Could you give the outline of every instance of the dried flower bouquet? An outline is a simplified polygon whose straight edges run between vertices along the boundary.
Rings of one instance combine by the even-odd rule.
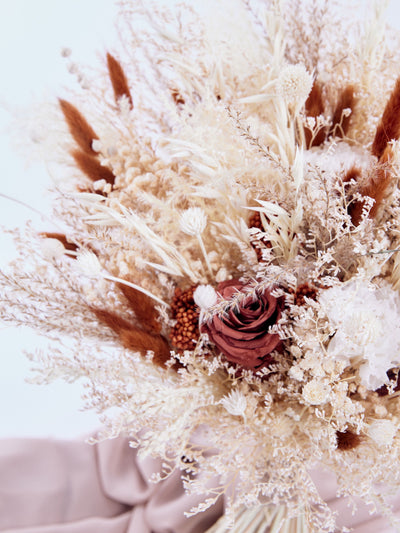
[[[233,522],[275,528],[296,524],[301,531],[335,531],[335,517],[319,495],[309,471],[318,464],[336,473],[340,494],[359,498],[391,517],[385,498],[400,488],[400,294],[400,224],[399,155],[400,117],[399,38],[386,28],[379,1],[362,26],[355,23],[349,6],[344,19],[336,2],[279,0],[220,2],[214,7],[230,20],[215,36],[210,19],[202,19],[188,4],[174,10],[161,10],[138,0],[121,1],[121,52],[108,53],[99,71],[82,71],[64,50],[67,63],[83,89],[45,108],[44,120],[35,119],[35,143],[45,155],[60,163],[60,173],[68,174],[57,183],[54,210],[61,230],[38,235],[30,228],[17,237],[20,255],[7,272],[0,272],[2,320],[36,327],[55,342],[47,354],[32,354],[40,381],[85,379],[87,405],[103,414],[104,438],[126,433],[142,453],[163,457],[165,464],[159,480],[178,467],[187,491],[205,495],[203,503],[189,513],[203,512],[224,494],[227,513],[212,531],[222,531]]]

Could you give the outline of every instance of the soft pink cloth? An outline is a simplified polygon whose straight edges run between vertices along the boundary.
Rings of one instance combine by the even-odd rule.
[[[148,479],[152,472],[159,472],[160,462],[150,459],[138,460],[136,451],[129,447],[126,439],[119,438],[91,446],[82,442],[39,440],[7,440],[0,442],[0,532],[5,533],[203,533],[216,521],[223,511],[223,500],[207,511],[188,519],[183,514],[201,499],[185,495],[178,472],[159,484],[148,483]],[[394,529],[382,517],[370,517],[364,505],[354,517],[343,500],[335,498],[336,484],[332,475],[315,471],[314,478],[322,495],[339,514],[338,524],[355,528],[354,533],[394,533]],[[400,497],[395,502],[396,513],[400,518]]]
[[[160,462],[150,459],[137,461],[137,452],[128,446],[128,440],[120,438],[91,446],[84,443],[69,441],[31,440],[7,440],[0,442],[0,532],[8,533],[203,533],[216,521],[223,511],[222,501],[211,510],[188,519],[183,514],[199,502],[202,498],[188,497],[184,492],[178,471],[160,484],[148,483],[151,473],[160,470]]]

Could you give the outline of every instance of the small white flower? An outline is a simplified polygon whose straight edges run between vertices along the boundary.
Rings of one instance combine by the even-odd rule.
[[[52,238],[47,238],[40,241],[40,246],[41,252],[44,258],[50,261],[53,261],[61,258],[64,254],[66,250],[63,245],[58,239]]]
[[[193,236],[197,236],[202,234],[206,226],[207,222],[207,217],[203,209],[198,207],[194,207],[188,209],[181,214],[179,222],[180,227],[183,232],[189,235]]]
[[[302,381],[304,378],[304,373],[302,369],[297,365],[295,365],[290,368],[288,373],[289,377],[297,381]]]
[[[76,264],[77,268],[85,275],[89,277],[98,277],[102,271],[102,267],[96,255],[92,252],[85,250],[77,255]]]
[[[327,385],[323,382],[314,379],[306,384],[303,388],[302,395],[306,403],[310,405],[320,405],[326,402],[328,398],[330,390]]]
[[[194,292],[193,295],[194,302],[199,306],[201,310],[207,310],[215,304],[217,300],[217,294],[214,288],[210,285],[199,285]]]
[[[230,279],[227,269],[225,267],[221,267],[215,276],[215,281],[219,283],[224,281]]]
[[[374,420],[369,426],[367,432],[369,436],[374,442],[380,446],[391,445],[395,435],[397,431],[397,427],[392,421],[388,420]]]
[[[303,64],[298,64],[296,65],[289,65],[282,70],[278,79],[278,91],[288,103],[293,105],[297,108],[301,107],[305,102],[312,88],[313,82],[313,78],[307,71]]]
[[[221,405],[231,414],[237,416],[243,416],[245,419],[245,411],[247,406],[247,402],[246,398],[243,393],[237,390],[232,390],[228,395],[223,397],[220,401]]]

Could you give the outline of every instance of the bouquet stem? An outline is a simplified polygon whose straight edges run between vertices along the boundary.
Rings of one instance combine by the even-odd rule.
[[[287,514],[287,508],[284,506],[271,507],[271,506],[262,505],[252,508],[241,507],[233,517],[234,521],[233,526],[226,516],[221,517],[206,533],[303,533],[308,533],[309,529],[307,525],[303,514],[296,517],[289,518]]]

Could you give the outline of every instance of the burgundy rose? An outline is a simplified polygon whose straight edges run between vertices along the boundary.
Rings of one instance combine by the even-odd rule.
[[[258,293],[255,299],[251,294],[241,300],[239,306],[232,305],[223,316],[216,315],[209,321],[201,326],[201,331],[208,334],[210,339],[226,357],[229,362],[240,364],[243,368],[256,370],[273,362],[271,351],[282,349],[282,343],[278,334],[270,333],[270,327],[280,319],[283,306],[283,298],[275,298],[267,289],[262,293]],[[230,280],[219,284],[217,289],[223,300],[228,300],[236,293],[243,290],[246,286],[237,280]]]

